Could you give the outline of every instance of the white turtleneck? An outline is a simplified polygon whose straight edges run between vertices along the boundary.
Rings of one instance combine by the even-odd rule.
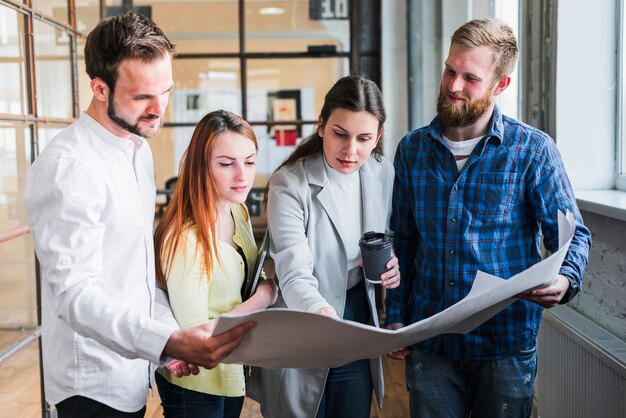
[[[348,174],[341,173],[335,170],[325,161],[325,167],[329,182],[326,186],[330,189],[339,214],[341,223],[340,228],[346,247],[348,274],[348,284],[347,288],[351,288],[361,280],[361,270],[358,264],[361,258],[360,249],[358,243],[362,233],[362,209],[361,188],[359,170],[353,172]]]

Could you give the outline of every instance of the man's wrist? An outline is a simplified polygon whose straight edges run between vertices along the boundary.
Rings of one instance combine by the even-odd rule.
[[[166,343],[161,355],[161,359],[168,358],[178,358],[179,353],[178,352],[178,347],[180,346],[178,342],[181,332],[180,330],[175,330],[170,336]]]
[[[559,304],[565,304],[572,300],[579,292],[580,288],[576,280],[568,276],[562,275],[564,277],[568,280],[569,284],[567,289],[562,298]]]

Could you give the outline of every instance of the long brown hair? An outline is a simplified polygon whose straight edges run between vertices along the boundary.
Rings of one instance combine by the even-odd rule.
[[[177,184],[168,207],[155,232],[155,259],[157,284],[167,292],[167,276],[182,235],[187,228],[194,227],[196,231],[197,242],[196,251],[202,250],[204,256],[203,269],[208,276],[217,260],[216,249],[216,225],[218,213],[217,202],[219,198],[217,188],[211,172],[211,155],[216,139],[223,133],[230,131],[251,139],[258,151],[258,145],[253,129],[244,119],[234,113],[219,109],[204,116],[197,125],[181,162]]]
[[[319,133],[323,128],[334,110],[340,108],[355,112],[365,111],[376,117],[379,122],[378,131],[382,129],[386,118],[386,114],[381,93],[378,87],[373,81],[358,75],[351,75],[339,79],[326,94],[323,106],[320,112],[320,124],[315,129],[313,134],[304,140],[285,161],[280,164],[276,171],[285,166],[292,165],[301,159],[321,153],[323,149],[323,140]],[[379,162],[382,155],[382,138],[372,152]],[[269,182],[265,189],[263,204],[266,208],[269,188]]]

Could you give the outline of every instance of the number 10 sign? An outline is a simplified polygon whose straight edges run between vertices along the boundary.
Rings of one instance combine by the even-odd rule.
[[[349,19],[349,0],[309,0],[309,16],[311,20],[328,20]]]

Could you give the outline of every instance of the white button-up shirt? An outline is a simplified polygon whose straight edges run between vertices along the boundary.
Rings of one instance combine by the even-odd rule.
[[[59,134],[45,149],[32,166],[26,180],[25,198],[35,247],[41,265],[42,281],[43,362],[46,400],[53,405],[73,395],[85,396],[126,412],[137,411],[145,405],[150,377],[150,361],[158,363],[167,340],[176,328],[154,320],[155,283],[154,270],[153,225],[155,197],[155,186],[151,151],[145,139],[135,136],[129,140],[113,135],[84,112],[78,120]]]

